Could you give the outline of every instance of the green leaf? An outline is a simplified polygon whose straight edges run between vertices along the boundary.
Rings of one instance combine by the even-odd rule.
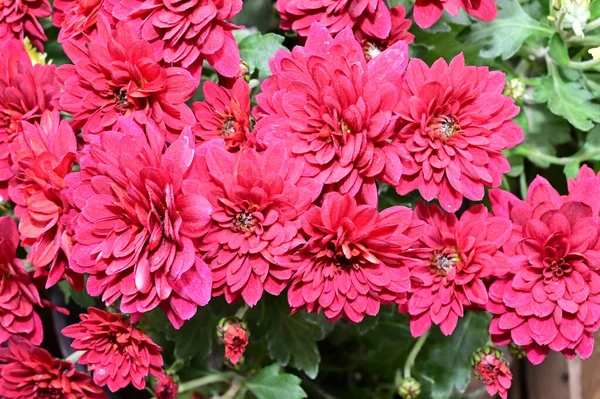
[[[465,38],[468,43],[485,43],[479,54],[484,58],[495,58],[501,56],[503,60],[512,57],[520,48],[525,41],[532,36],[549,37],[553,34],[553,30],[547,27],[543,26],[526,14],[517,0],[498,0],[496,3],[499,9],[497,18],[490,22],[478,22],[473,25],[470,33]]]
[[[249,64],[249,70],[251,74],[257,69],[259,74],[259,79],[264,79],[270,76],[269,61],[274,55],[276,51],[286,48],[282,45],[285,37],[271,33],[263,35],[259,33],[255,33],[244,38],[239,42],[239,46],[241,58]]]
[[[590,21],[595,19],[600,18],[600,0],[593,0],[590,5]]]
[[[300,312],[290,316],[289,309],[285,296],[275,298],[271,297],[265,298],[265,318],[269,355],[283,366],[290,364],[294,368],[304,371],[308,377],[314,379],[317,375],[321,358],[318,347],[317,342],[325,337],[325,327],[328,323],[322,316]]]
[[[190,320],[186,321],[180,330],[175,330],[169,339],[175,343],[175,355],[177,359],[185,359],[197,357],[204,358],[208,356],[212,351],[213,338],[216,333],[217,319],[210,311],[205,308],[199,308],[197,314]]]
[[[235,24],[242,25],[249,27],[255,27],[262,32],[266,32],[271,31],[277,28],[278,22],[276,13],[274,9],[272,0],[252,0],[250,1],[245,1],[242,9],[236,16],[233,21]]]
[[[572,125],[581,130],[588,131],[594,127],[594,122],[600,122],[600,105],[592,103],[593,95],[578,82],[564,82],[556,72],[542,79],[542,84],[536,89],[534,97],[537,102],[547,102],[549,108],[551,112],[568,120]]]
[[[65,301],[68,305],[72,301],[80,307],[84,309],[95,306],[96,302],[94,298],[88,295],[85,289],[80,292],[73,289],[69,283],[65,279],[58,284],[65,298]]]
[[[567,65],[570,60],[567,48],[559,34],[555,33],[552,37],[550,41],[549,48],[549,56],[554,60],[560,65]]]
[[[247,380],[245,386],[259,399],[302,399],[307,398],[306,392],[300,387],[301,379],[291,374],[280,374],[280,367],[277,363],[264,368]]]
[[[489,320],[487,315],[482,312],[468,312],[459,322],[456,328],[451,336],[444,336],[437,329],[433,331],[424,348],[417,358],[416,367],[421,374],[434,381],[431,391],[431,399],[447,399],[455,389],[461,394],[465,391],[471,378],[471,365],[470,361],[473,354],[477,349],[485,345],[489,337],[488,332]]]

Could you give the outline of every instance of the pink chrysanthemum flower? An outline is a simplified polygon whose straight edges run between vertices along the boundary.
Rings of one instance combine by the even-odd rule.
[[[93,381],[100,386],[106,386],[114,393],[130,384],[141,391],[146,385],[145,378],[150,374],[156,377],[161,377],[164,373],[162,369],[163,361],[161,354],[161,348],[153,342],[151,338],[142,331],[136,328],[126,319],[121,315],[109,313],[105,311],[89,307],[88,313],[80,316],[81,322],[69,326],[62,330],[62,334],[74,340],[71,345],[73,349],[84,352],[77,362],[86,365],[93,374]]]
[[[231,89],[224,88],[210,81],[206,81],[203,86],[205,101],[193,103],[192,105],[197,121],[192,130],[197,137],[204,141],[208,141],[212,139],[223,139],[227,150],[233,152],[245,147],[253,147],[254,143],[250,136],[250,89],[248,83],[242,78],[238,78]]]
[[[543,178],[537,177],[530,186],[525,202],[509,193],[499,190],[491,190],[490,196],[495,215],[511,219],[513,227],[510,239],[504,246],[504,253],[512,258],[512,269],[492,283],[489,289],[489,300],[487,310],[494,315],[490,328],[493,342],[502,345],[512,342],[523,347],[530,361],[538,365],[550,350],[561,352],[570,359],[577,353],[583,358],[591,356],[594,340],[593,335],[600,327],[600,227],[598,217],[600,209],[600,188],[595,178],[580,179],[567,196],[562,196]]]
[[[378,212],[375,206],[358,204],[353,196],[333,192],[325,195],[321,208],[314,206],[302,217],[302,230],[308,242],[290,258],[290,265],[297,269],[288,292],[289,305],[294,312],[305,308],[310,312],[322,311],[327,318],[334,321],[343,316],[358,324],[366,315],[375,316],[379,311],[380,305],[405,301],[410,287],[410,274],[405,262],[407,249],[426,231],[426,223],[415,218],[409,208],[397,206]]]
[[[164,64],[179,66],[188,70],[199,80],[203,60],[206,59],[216,70],[220,74],[227,77],[234,77],[239,72],[240,57],[239,50],[232,31],[241,28],[226,21],[235,17],[242,10],[242,0],[191,0],[183,2],[176,0],[106,0],[113,16],[117,19],[126,21],[137,30],[143,39],[153,44],[155,50],[161,52]]]
[[[169,375],[165,374],[159,378],[154,389],[155,394],[157,399],[177,399],[179,389],[177,384]]]
[[[34,306],[41,306],[40,298],[37,290],[20,259],[16,259],[16,253],[19,242],[19,235],[16,223],[9,217],[0,217],[0,345],[11,337],[19,335],[37,345],[41,344],[43,337],[43,328],[40,317],[34,312]]]
[[[508,395],[508,391],[512,383],[512,373],[506,360],[502,352],[492,346],[488,346],[477,351],[472,358],[472,365],[473,371],[476,377],[483,382],[486,386],[487,393],[491,396],[499,395],[503,399],[507,399]]]
[[[282,145],[271,146],[265,152],[259,153],[252,149],[246,149],[234,154],[228,152],[217,143],[204,145],[205,152],[200,163],[205,170],[200,174],[211,179],[201,184],[190,184],[186,189],[197,195],[206,195],[213,208],[211,227],[197,247],[211,267],[213,275],[213,295],[224,294],[227,301],[231,303],[241,298],[250,306],[254,306],[266,291],[273,295],[279,295],[285,287],[292,275],[292,271],[280,261],[279,257],[287,254],[302,242],[299,236],[300,218],[321,192],[321,185],[301,178],[302,162],[290,157]]]
[[[35,277],[46,277],[46,289],[54,285],[65,276],[73,287],[79,290],[83,288],[83,279],[81,275],[71,271],[67,265],[71,247],[71,240],[65,229],[65,220],[69,207],[62,193],[65,187],[65,176],[72,171],[77,149],[76,137],[67,121],[61,121],[58,111],[46,111],[42,116],[40,124],[23,123],[23,131],[11,145],[10,149],[19,172],[10,181],[10,197],[16,204],[15,213],[20,219],[19,228],[23,247],[32,247],[27,256],[28,261],[35,266]]]
[[[497,8],[494,0],[478,0],[474,1],[466,0],[416,0],[413,13],[416,24],[420,27],[425,29],[430,27],[440,19],[445,9],[451,16],[456,17],[462,7],[469,15],[483,21],[489,22],[496,18],[497,14]]]
[[[246,324],[246,323],[237,318],[225,318],[220,321],[217,327],[217,335],[219,338],[219,342],[223,344],[225,348],[225,358],[233,365],[238,364],[244,353],[249,342],[250,333]]]
[[[435,62],[431,68],[419,59],[412,59],[406,72],[399,103],[396,110],[400,116],[396,141],[403,148],[402,165],[402,177],[397,187],[398,194],[405,195],[417,188],[425,200],[430,201],[437,197],[444,211],[455,212],[461,205],[464,197],[478,202],[484,197],[484,187],[498,187],[501,183],[502,175],[510,170],[510,166],[502,151],[513,147],[522,141],[523,133],[520,127],[510,119],[518,114],[519,109],[511,98],[502,94],[505,81],[504,73],[491,71],[484,67],[464,66],[464,58],[461,53],[448,65],[442,58]]]
[[[389,142],[393,139],[396,118],[391,111],[399,99],[402,76],[408,58],[406,42],[399,42],[367,63],[362,48],[348,28],[333,39],[323,24],[315,23],[311,28],[305,47],[297,46],[291,52],[279,51],[271,61],[270,66],[273,75],[262,83],[262,93],[257,96],[259,107],[255,109],[258,144],[268,146],[285,140],[290,151],[305,161],[304,176],[312,178],[343,194],[361,195],[364,200],[375,204],[377,200],[376,179],[397,186],[402,172],[398,144]]]
[[[74,129],[84,128],[84,135],[95,134],[112,128],[119,116],[126,116],[141,124],[146,124],[150,119],[176,136],[186,126],[191,126],[195,121],[191,110],[185,103],[193,94],[196,88],[196,82],[186,70],[172,67],[164,68],[157,63],[159,58],[150,44],[138,38],[133,30],[124,22],[118,23],[116,29],[112,30],[106,18],[99,16],[97,23],[98,34],[92,38],[89,44],[82,42],[68,42],[64,44],[65,52],[75,65],[62,65],[56,71],[57,79],[64,91],[57,94],[56,104],[61,110],[73,114],[72,125]]]
[[[55,94],[54,77],[56,67],[52,65],[33,65],[25,49],[22,41],[10,40],[3,45],[0,54],[0,195],[4,200],[8,200],[7,186],[14,173],[9,145],[17,136],[22,129],[21,122],[26,121],[33,123],[39,121],[40,117],[45,110],[52,109],[51,101]]]
[[[72,363],[54,358],[44,349],[35,347],[25,340],[15,337],[8,341],[8,347],[0,348],[0,397],[7,399],[46,399],[53,398],[86,399],[107,399],[106,395],[92,380],[87,374],[77,371]]]
[[[92,142],[78,161],[82,170],[67,177],[70,198],[79,213],[72,222],[74,244],[71,257],[71,265],[77,272],[90,274],[87,284],[88,294],[100,296],[109,305],[120,299],[120,310],[125,313],[145,313],[158,306],[165,312],[174,326],[178,328],[195,314],[197,307],[206,305],[210,299],[212,282],[210,269],[195,253],[194,239],[203,235],[210,224],[211,206],[203,196],[182,193],[182,186],[200,184],[188,177],[194,158],[194,139],[188,128],[163,154],[164,142],[151,125],[146,125],[146,133],[128,118],[121,118],[117,125],[119,131],[109,131],[93,137]]]
[[[410,327],[412,335],[417,337],[425,333],[433,323],[440,326],[442,332],[447,336],[453,333],[459,317],[464,317],[464,307],[486,307],[488,296],[484,280],[499,269],[506,269],[509,259],[499,250],[510,236],[511,224],[509,220],[499,217],[493,217],[482,204],[470,208],[459,218],[453,214],[445,214],[436,204],[428,207],[421,201],[415,209],[415,216],[432,227],[411,247],[414,251],[410,262],[411,276],[411,289],[407,309],[410,315]]]
[[[392,25],[390,11],[383,0],[277,0],[277,8],[281,16],[281,28],[285,30],[296,30],[300,36],[307,37],[311,26],[315,21],[323,24],[331,34],[337,34],[345,28],[350,28],[354,31],[359,31],[369,36],[384,39],[388,36]]]
[[[43,42],[48,41],[39,19],[48,18],[51,14],[51,7],[48,0],[7,0],[0,3],[0,43],[14,38],[22,42],[26,36],[37,49],[43,49]]]
[[[82,39],[96,31],[97,16],[101,14],[111,18],[110,14],[105,11],[103,6],[104,0],[54,0],[53,5],[54,6],[52,18],[53,25],[60,29],[58,40],[61,43],[72,40],[78,40]]]
[[[403,41],[410,45],[414,40],[414,35],[408,32],[411,26],[411,20],[406,18],[406,11],[402,5],[398,5],[390,10],[391,20],[392,25],[389,35],[384,38],[375,37],[364,33],[363,31],[359,30],[354,33],[356,38],[362,46],[367,60],[369,60],[380,54],[387,49],[399,41]]]

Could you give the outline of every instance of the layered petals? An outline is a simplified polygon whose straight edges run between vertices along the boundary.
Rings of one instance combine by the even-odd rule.
[[[497,8],[494,0],[416,0],[414,8],[414,20],[418,26],[425,29],[430,27],[441,18],[443,11],[446,10],[451,16],[456,17],[461,8],[465,10],[469,15],[485,22],[489,22],[495,19],[497,15]]]
[[[22,42],[26,36],[32,44],[39,49],[43,49],[43,44],[47,39],[39,19],[48,18],[51,14],[51,7],[48,0],[20,0],[16,1],[3,1],[0,5],[0,44],[8,40],[15,39]]]

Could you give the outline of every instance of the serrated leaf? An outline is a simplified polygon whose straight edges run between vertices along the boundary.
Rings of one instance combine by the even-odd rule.
[[[280,365],[274,364],[264,368],[247,380],[245,385],[249,391],[259,399],[302,399],[307,398],[306,392],[300,387],[301,379],[291,374],[280,374]]]
[[[257,68],[259,73],[259,79],[264,79],[270,76],[269,61],[277,51],[285,48],[282,44],[284,40],[284,37],[273,33],[270,33],[263,35],[259,33],[255,33],[248,36],[239,42],[240,53],[242,60],[248,63],[250,73],[253,73]]]
[[[305,372],[307,376],[313,379],[317,376],[321,357],[318,349],[317,342],[325,337],[325,321],[321,316],[302,312],[289,315],[289,309],[284,295],[280,298],[268,297],[265,301],[265,313],[267,332],[268,348],[271,358],[278,361],[283,366],[289,365]]]
[[[567,65],[570,60],[567,48],[565,44],[559,34],[555,33],[552,37],[549,44],[549,50],[548,55],[560,65]]]
[[[594,122],[600,122],[600,105],[592,102],[593,95],[588,91],[578,82],[565,82],[556,74],[543,78],[542,83],[536,90],[535,95],[535,99],[539,102],[547,102],[549,108],[551,112],[568,120],[572,125],[581,130],[588,131],[594,127]]]
[[[469,383],[472,374],[470,361],[473,354],[477,349],[485,345],[489,337],[488,333],[489,321],[488,316],[482,312],[468,312],[459,322],[452,335],[445,337],[437,329],[433,331],[424,348],[417,358],[416,367],[421,373],[434,381],[431,391],[431,399],[447,399],[455,389],[459,394],[465,391]]]
[[[497,18],[490,22],[478,22],[473,25],[471,31],[465,38],[468,43],[485,43],[479,54],[482,58],[491,58],[502,57],[502,59],[507,59],[513,56],[520,48],[525,41],[532,36],[537,36],[550,37],[554,31],[547,27],[543,26],[537,21],[531,18],[523,9],[517,0],[498,0],[496,3],[499,9]]]

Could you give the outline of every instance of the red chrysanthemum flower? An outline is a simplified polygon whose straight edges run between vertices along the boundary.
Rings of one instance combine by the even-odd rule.
[[[485,384],[487,392],[491,396],[499,395],[503,399],[507,399],[508,391],[512,382],[512,373],[506,360],[502,352],[491,345],[477,351],[474,355],[472,361],[472,365],[475,376]]]
[[[355,36],[362,46],[367,60],[369,60],[380,54],[387,49],[399,41],[403,41],[410,45],[414,40],[414,35],[408,32],[411,26],[411,20],[406,18],[406,13],[404,8],[402,5],[398,5],[390,10],[391,20],[391,29],[389,35],[384,38],[375,37],[365,34],[363,31],[359,30],[355,32]]]
[[[52,18],[53,25],[60,29],[58,40],[61,44],[68,41],[82,39],[96,31],[97,16],[101,14],[111,18],[110,14],[105,11],[103,5],[103,0],[54,0],[53,5],[54,8]]]
[[[451,16],[456,17],[462,7],[469,15],[486,22],[491,21],[497,17],[497,8],[494,0],[478,0],[474,1],[468,0],[416,0],[413,11],[415,23],[422,28],[429,28],[440,19],[445,9]]]
[[[226,149],[233,152],[245,147],[253,147],[254,143],[250,135],[250,89],[248,83],[242,78],[238,78],[231,89],[224,88],[210,81],[206,81],[203,86],[205,101],[193,103],[192,107],[198,121],[192,130],[197,137],[203,141],[214,139],[221,139],[225,141]]]
[[[165,374],[159,378],[154,389],[156,399],[177,399],[179,387],[178,386],[171,377]]]
[[[381,305],[405,301],[410,287],[410,273],[405,263],[407,250],[425,231],[428,225],[414,217],[410,208],[397,206],[378,212],[375,206],[358,204],[353,196],[333,192],[325,195],[322,207],[313,206],[302,218],[302,230],[308,242],[290,258],[290,264],[297,269],[288,292],[288,300],[293,312],[305,308],[310,312],[323,311],[325,316],[333,321],[343,316],[358,324],[366,315],[376,316]]]
[[[21,260],[16,258],[16,253],[19,242],[19,235],[16,223],[9,217],[0,217],[0,345],[11,337],[19,335],[37,345],[41,344],[43,337],[43,329],[41,320],[34,310],[34,306],[41,306],[39,294]]]
[[[121,115],[131,118],[140,124],[146,124],[150,119],[171,133],[178,134],[184,127],[193,125],[194,119],[192,111],[185,103],[193,94],[196,88],[196,82],[186,70],[172,67],[164,68],[157,63],[159,59],[149,43],[138,39],[134,31],[124,22],[118,23],[114,31],[105,17],[99,15],[97,23],[98,34],[87,45],[82,42],[66,42],[63,49],[75,65],[62,65],[56,71],[57,79],[64,91],[57,94],[56,105],[62,110],[73,114],[72,126],[76,129],[84,127],[84,134],[96,134],[102,131],[110,130]]]
[[[229,360],[234,365],[238,363],[242,357],[245,351],[249,341],[249,332],[246,324],[236,317],[232,319],[221,319],[217,328],[217,333],[219,340],[225,347],[225,358]]]
[[[9,147],[19,172],[11,179],[10,197],[16,204],[15,213],[20,219],[19,229],[23,247],[32,247],[27,256],[28,261],[35,266],[35,278],[44,276],[46,280],[46,288],[53,286],[65,275],[72,286],[79,290],[83,288],[83,277],[71,271],[68,266],[68,258],[71,248],[71,240],[65,229],[65,221],[69,208],[67,202],[62,193],[65,187],[65,176],[71,172],[75,159],[77,148],[76,138],[67,121],[61,121],[58,111],[46,111],[42,116],[40,124],[32,125],[24,121],[23,131]]]
[[[591,356],[594,340],[593,335],[600,327],[600,225],[598,221],[600,190],[595,178],[579,180],[567,196],[560,196],[544,178],[537,177],[529,188],[526,200],[522,201],[510,193],[499,190],[491,190],[490,196],[495,215],[512,219],[513,225],[511,237],[504,246],[504,252],[513,259],[511,270],[492,283],[489,289],[489,300],[487,310],[494,315],[490,328],[493,342],[502,345],[512,342],[523,347],[530,361],[538,365],[550,350],[559,351],[571,359],[577,352],[583,359]]]
[[[0,397],[7,399],[46,399],[53,398],[86,399],[107,399],[106,395],[92,380],[87,374],[77,371],[72,363],[54,358],[44,349],[35,347],[25,340],[15,337],[9,340],[8,347],[0,348]]]
[[[105,311],[89,307],[88,313],[80,316],[81,322],[69,326],[62,330],[62,334],[74,340],[71,345],[73,349],[84,352],[77,362],[86,365],[93,374],[93,381],[100,386],[106,386],[114,393],[130,384],[141,391],[146,385],[145,378],[150,374],[156,377],[161,377],[164,373],[162,369],[163,363],[160,347],[154,343],[150,337],[135,327],[121,315],[109,313]]]
[[[0,43],[14,38],[22,42],[26,36],[37,49],[43,49],[43,42],[48,41],[43,29],[38,19],[46,18],[51,15],[51,7],[48,0],[7,0],[0,3]]]
[[[158,306],[165,312],[174,326],[178,328],[195,314],[197,307],[206,305],[210,299],[212,282],[210,269],[196,254],[193,240],[203,235],[210,224],[211,206],[204,197],[182,192],[182,186],[200,184],[189,177],[194,155],[194,140],[189,128],[162,154],[165,141],[160,141],[161,135],[149,124],[145,132],[127,118],[121,118],[117,125],[120,131],[109,131],[93,137],[90,145],[78,161],[82,171],[68,176],[69,195],[74,206],[80,212],[72,222],[74,244],[71,257],[72,266],[77,272],[90,274],[87,284],[87,292],[94,296],[100,295],[108,305],[120,299],[120,310],[125,313],[144,313]]]
[[[113,16],[119,20],[125,20],[138,31],[143,39],[152,43],[156,51],[161,52],[164,63],[179,66],[188,70],[199,80],[203,60],[206,59],[222,76],[233,77],[239,72],[240,53],[232,31],[241,28],[226,21],[235,17],[242,10],[242,0],[191,0],[183,2],[176,0],[106,0]]]
[[[511,98],[502,94],[505,81],[504,73],[491,71],[484,67],[464,66],[464,58],[461,53],[448,65],[442,58],[435,62],[431,68],[419,59],[412,59],[406,73],[397,110],[400,116],[396,142],[403,148],[402,165],[403,174],[397,187],[398,194],[405,195],[417,188],[423,198],[430,202],[436,196],[445,211],[454,212],[462,205],[463,196],[477,202],[483,198],[485,186],[498,187],[501,183],[502,175],[510,170],[510,166],[502,151],[513,147],[522,141],[523,133],[520,127],[510,119],[518,114],[519,109]]]
[[[356,40],[350,30],[344,30],[334,40],[323,24],[315,23],[312,27],[305,47],[297,46],[291,52],[279,51],[271,61],[270,66],[273,75],[262,83],[262,93],[257,96],[259,107],[255,109],[257,137],[259,144],[268,146],[279,141],[286,141],[290,151],[305,161],[304,175],[314,179],[343,194],[361,195],[365,200],[375,204],[377,200],[375,178],[397,186],[402,170],[398,145],[390,142],[393,137],[396,118],[391,111],[399,99],[402,76],[408,59],[406,42],[399,42],[367,63],[362,47]]]
[[[285,287],[292,275],[292,271],[276,258],[288,253],[302,242],[298,234],[300,218],[321,192],[321,185],[301,178],[303,162],[291,158],[282,145],[271,146],[264,152],[258,153],[252,149],[246,149],[234,154],[228,152],[217,143],[204,145],[204,153],[200,163],[205,170],[200,174],[211,179],[201,184],[190,184],[186,192],[207,196],[213,208],[212,221],[210,228],[198,247],[205,260],[210,264],[213,275],[213,295],[224,295],[229,304],[241,298],[250,306],[254,306],[266,291],[273,295],[279,295]]]
[[[411,289],[407,309],[410,315],[410,327],[412,335],[417,337],[425,333],[433,323],[440,326],[441,330],[445,335],[449,335],[454,331],[459,317],[463,317],[465,307],[483,307],[487,304],[488,296],[484,280],[499,269],[506,269],[509,259],[499,250],[510,236],[511,224],[509,220],[499,217],[493,217],[483,205],[471,207],[459,219],[453,214],[444,214],[442,210],[435,205],[428,207],[421,201],[415,209],[415,216],[432,227],[411,247],[414,251],[410,262],[411,276]]]
[[[32,123],[39,121],[40,117],[45,110],[52,109],[51,102],[55,92],[54,79],[55,65],[33,65],[25,49],[22,41],[10,40],[4,44],[0,52],[0,195],[4,200],[8,199],[7,186],[14,173],[9,145],[16,137],[18,132],[22,131],[21,121],[27,121]]]
[[[337,34],[345,28],[351,28],[355,31],[360,31],[369,36],[384,39],[389,35],[392,24],[389,9],[383,0],[277,0],[277,8],[281,16],[281,28],[285,30],[296,30],[300,36],[308,36],[311,25],[315,22],[323,24],[331,34]]]

